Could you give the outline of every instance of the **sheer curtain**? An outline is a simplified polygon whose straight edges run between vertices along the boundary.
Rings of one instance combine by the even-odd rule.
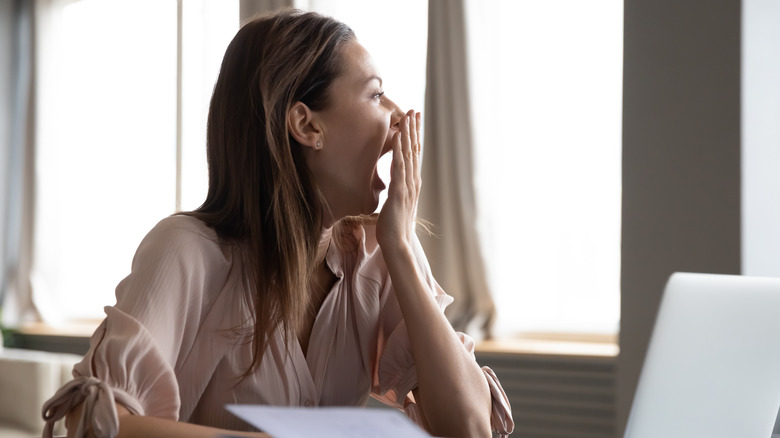
[[[160,219],[174,212],[176,195],[177,3],[170,1],[144,0],[109,2],[86,0],[67,2],[44,0],[39,3],[40,51],[36,175],[35,259],[31,276],[36,306],[46,322],[56,324],[70,318],[102,318],[102,306],[113,304],[113,288],[127,273],[136,247],[146,232]]]
[[[103,318],[102,306],[114,304],[114,287],[129,271],[132,257],[141,239],[159,220],[181,208],[196,208],[205,197],[205,113],[224,49],[238,27],[238,1],[210,0],[121,0],[108,2],[100,0],[37,0],[37,30],[36,173],[34,260],[30,275],[35,307],[44,321],[55,325],[66,320]]]
[[[484,0],[468,2],[472,114],[475,143],[474,164],[480,241],[487,258],[488,277],[498,308],[496,335],[513,336],[523,332],[573,332],[615,335],[618,329],[620,298],[622,47],[623,2],[616,0]]]
[[[0,270],[0,307],[2,314],[1,326],[15,326],[24,321],[36,320],[38,316],[32,300],[28,276],[32,254],[32,235],[31,220],[33,216],[33,176],[34,138],[33,134],[35,95],[34,79],[35,75],[34,48],[34,2],[30,0],[4,1],[0,6],[0,91],[0,134],[0,165],[2,169],[0,180]]]

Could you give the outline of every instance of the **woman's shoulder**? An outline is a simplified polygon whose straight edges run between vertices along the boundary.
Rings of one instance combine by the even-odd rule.
[[[183,256],[201,256],[208,254],[227,258],[215,231],[200,220],[192,216],[178,214],[166,217],[157,223],[149,232],[143,240],[139,249],[143,249],[166,253],[175,252],[179,253]]]
[[[175,214],[164,218],[157,223],[152,230],[152,232],[157,232],[179,234],[193,234],[210,239],[216,238],[216,234],[214,230],[206,225],[203,221],[192,216],[184,214]]]

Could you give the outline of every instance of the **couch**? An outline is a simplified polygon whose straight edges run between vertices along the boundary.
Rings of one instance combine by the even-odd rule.
[[[0,347],[0,437],[5,438],[40,437],[44,424],[41,416],[42,404],[51,397],[60,386],[71,379],[71,370],[74,364],[82,359],[78,355],[62,353],[53,353],[31,350],[6,348]],[[64,425],[60,421],[55,428],[55,435],[65,435]]]

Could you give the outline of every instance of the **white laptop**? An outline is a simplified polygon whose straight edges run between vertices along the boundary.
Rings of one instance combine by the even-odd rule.
[[[624,438],[754,438],[771,438],[780,405],[780,278],[766,278],[705,274],[676,273],[672,275],[665,289],[625,432]]]

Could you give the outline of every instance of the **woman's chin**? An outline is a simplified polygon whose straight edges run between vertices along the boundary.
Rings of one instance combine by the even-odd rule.
[[[372,208],[369,209],[370,212],[366,214],[370,215],[375,213],[379,213],[378,208],[379,204],[378,200],[377,202],[374,202]]]
[[[380,178],[378,174],[375,169],[372,180],[371,192],[371,196],[367,206],[367,214],[371,214],[375,213],[378,207],[381,194],[386,188],[384,181]]]
[[[365,203],[361,213],[363,215],[370,215],[376,212],[379,205],[379,197],[380,191],[374,191],[369,199]]]

